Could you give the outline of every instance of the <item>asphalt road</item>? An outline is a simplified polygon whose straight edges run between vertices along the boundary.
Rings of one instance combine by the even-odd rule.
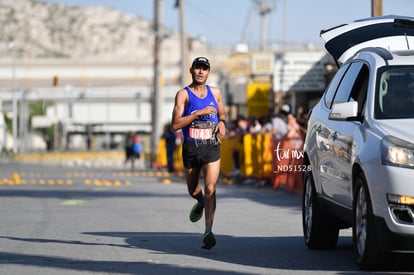
[[[188,219],[188,213],[194,202],[187,194],[186,187],[182,177],[172,177],[163,172],[143,171],[134,172],[106,169],[69,168],[50,166],[38,166],[0,162],[0,274],[207,274],[357,274],[361,273],[354,262],[349,229],[342,232],[337,249],[325,251],[312,251],[306,248],[302,235],[300,196],[283,190],[274,191],[268,186],[259,189],[251,185],[233,184],[219,184],[217,192],[217,207],[214,228],[218,244],[211,250],[200,249],[204,227],[203,222],[191,223]]]

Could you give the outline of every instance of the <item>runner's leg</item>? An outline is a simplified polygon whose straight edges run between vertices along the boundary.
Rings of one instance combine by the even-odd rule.
[[[186,169],[187,175],[186,174],[187,180],[187,184],[189,195],[195,199],[201,204],[204,205],[204,197],[201,189],[198,185],[199,181],[200,168],[189,168],[191,169]]]
[[[205,183],[205,221],[206,231],[211,231],[213,225],[214,215],[216,207],[216,184],[219,176],[220,168],[220,159],[216,161],[206,164],[203,168]]]

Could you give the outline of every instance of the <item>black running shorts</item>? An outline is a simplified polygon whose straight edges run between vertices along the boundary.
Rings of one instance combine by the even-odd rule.
[[[193,141],[184,141],[182,149],[182,153],[183,163],[184,167],[188,169],[193,168],[199,168],[209,163],[214,162],[220,159],[220,144],[215,141],[207,140],[209,141],[199,141],[201,142]]]

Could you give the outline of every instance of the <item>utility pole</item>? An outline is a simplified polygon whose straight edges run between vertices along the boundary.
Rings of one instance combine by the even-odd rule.
[[[58,116],[57,95],[57,88],[59,84],[59,80],[58,76],[54,76],[52,80],[53,91],[54,95],[54,115],[53,134],[53,150],[56,152],[59,148],[58,143],[59,145],[58,128],[59,119]]]
[[[260,48],[263,52],[266,48],[267,32],[267,14],[271,12],[271,8],[268,5],[267,0],[262,0],[261,3],[260,10],[259,8],[259,13],[261,17],[261,44]]]
[[[155,164],[157,158],[158,146],[159,140],[161,135],[160,133],[162,113],[163,95],[160,89],[160,78],[161,48],[162,37],[163,31],[162,32],[163,4],[163,0],[154,0],[154,70],[153,83],[152,106],[152,122],[151,157],[151,165]]]
[[[180,82],[182,87],[186,85],[187,83],[186,79],[187,65],[187,58],[188,48],[186,32],[185,13],[185,0],[176,0],[176,5],[174,6],[179,8],[179,23],[180,27],[181,49],[181,71]]]
[[[287,0],[284,0],[283,3],[283,51],[286,51],[287,47],[287,38],[286,40],[287,34],[287,4]]]
[[[371,11],[372,17],[378,16],[382,16],[382,0],[371,0]]]

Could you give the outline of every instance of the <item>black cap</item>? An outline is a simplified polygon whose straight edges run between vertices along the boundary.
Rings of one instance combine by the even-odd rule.
[[[191,67],[193,68],[198,65],[202,65],[208,68],[209,69],[210,69],[210,65],[209,60],[205,57],[198,57],[193,60],[192,65]]]

